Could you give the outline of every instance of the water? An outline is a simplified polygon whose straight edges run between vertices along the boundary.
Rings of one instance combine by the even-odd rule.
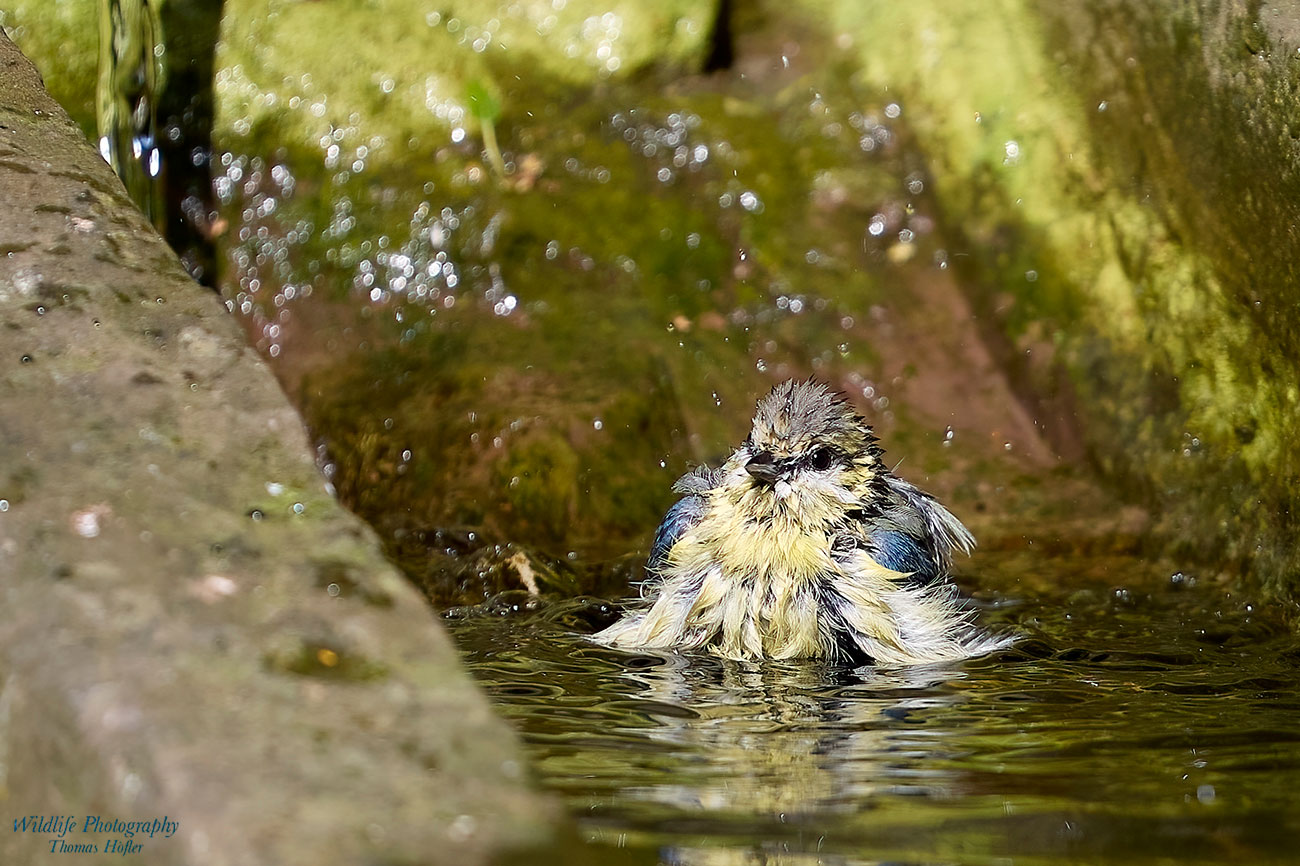
[[[163,187],[160,179],[162,159],[158,138],[158,101],[163,71],[158,7],[147,0],[102,0],[100,11],[100,54],[97,102],[100,153],[122,180],[133,200],[160,231],[165,231],[167,222]]]
[[[592,645],[583,638],[605,614],[581,601],[556,603],[524,617],[483,616],[449,620],[470,669],[526,741],[538,782],[564,800],[590,845],[633,849],[664,863],[1088,863],[1291,862],[1300,813],[1294,781],[1300,765],[1300,735],[1294,724],[1300,705],[1300,648],[1292,635],[1219,587],[1205,585],[1137,560],[1108,563],[1103,570],[1129,581],[1123,589],[1104,581],[1078,581],[1079,562],[990,555],[976,560],[984,623],[1021,635],[1016,648],[956,666],[905,670],[844,669],[811,662],[744,665],[700,655],[631,655]],[[1028,565],[1039,572],[1034,580],[1019,578]]]
[[[95,100],[100,153],[120,177],[130,197],[174,249],[194,280],[214,286],[215,270],[213,190],[211,171],[212,86],[214,54],[222,7],[222,0],[100,0],[98,5],[99,55]]]

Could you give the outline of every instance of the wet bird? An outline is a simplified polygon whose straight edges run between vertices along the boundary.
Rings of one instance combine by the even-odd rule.
[[[963,524],[935,499],[891,472],[871,427],[840,395],[811,380],[783,382],[758,404],[749,436],[719,468],[699,467],[678,480],[674,488],[683,497],[669,509],[656,535],[648,561],[643,603],[594,638],[601,643],[622,648],[705,649],[731,660],[816,657],[847,662],[904,665],[951,661],[988,652],[1009,641],[979,631],[947,575],[954,550],[969,552],[975,541]]]

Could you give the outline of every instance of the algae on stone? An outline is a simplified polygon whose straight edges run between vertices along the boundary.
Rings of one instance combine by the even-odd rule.
[[[712,413],[691,414],[701,397],[742,404],[768,373],[875,363],[852,325],[843,355],[828,323],[862,318],[883,296],[870,263],[912,257],[921,246],[897,242],[918,186],[941,213],[946,249],[925,248],[970,278],[984,330],[1035,416],[1065,454],[1082,425],[1090,458],[1167,518],[1163,537],[1209,561],[1256,559],[1260,574],[1281,585],[1296,458],[1290,242],[1294,162],[1286,111],[1293,85],[1286,59],[1296,31],[1282,6],[1046,3],[1000,0],[977,7],[815,0],[734,10],[734,30],[803,43],[793,59],[808,75],[759,78],[772,92],[738,86],[756,67],[712,81],[671,81],[702,65],[717,4],[455,3],[430,10],[407,0],[343,4],[242,0],[228,4],[220,50],[217,187],[231,221],[229,294],[265,352],[290,347],[295,330],[331,326],[293,300],[313,292],[359,308],[353,332],[385,353],[328,365],[281,363],[287,383],[313,370],[302,397],[319,423],[333,425],[341,485],[378,515],[386,494],[374,479],[398,479],[396,490],[449,489],[448,512],[414,510],[413,524],[498,521],[527,542],[561,543],[589,511],[606,515],[616,547],[666,501],[659,474],[734,437]],[[427,464],[382,423],[387,419],[430,438],[496,434],[496,426],[515,424],[541,461],[535,473],[495,458],[460,478]],[[493,188],[469,95],[476,84],[499,103],[494,125],[511,180]],[[613,422],[655,443],[648,477],[599,444]],[[926,157],[876,174],[866,147],[889,142],[892,122]],[[526,409],[538,382],[590,417],[583,431]],[[418,379],[465,418],[439,427],[408,391]],[[403,288],[415,263],[441,270],[419,316]],[[376,387],[406,418],[369,412],[334,386]],[[505,339],[514,382],[494,381],[477,363]],[[617,409],[610,393],[630,382],[651,399]],[[573,383],[621,351],[642,360],[619,359],[579,389]],[[500,498],[454,493],[505,481]],[[478,411],[499,397],[519,411]],[[1244,147],[1234,118],[1242,118],[1255,137]],[[731,375],[697,376],[691,366],[711,365]],[[410,369],[393,385],[383,381],[394,365]],[[860,153],[832,142],[860,135]],[[481,325],[486,310],[507,321]]]
[[[530,186],[492,184],[474,148],[444,147],[429,161],[413,151],[339,171],[322,171],[314,142],[304,148],[265,129],[228,137],[226,201],[232,224],[228,293],[267,353],[281,352],[280,370],[321,441],[341,496],[389,537],[400,560],[413,533],[431,537],[459,526],[591,564],[634,550],[649,536],[672,498],[671,483],[691,464],[715,458],[743,436],[753,400],[777,377],[811,369],[843,374],[876,396],[861,371],[877,360],[863,332],[873,304],[892,297],[872,264],[894,247],[932,257],[924,213],[906,213],[907,180],[917,169],[871,94],[840,86],[832,76],[787,75],[778,94],[745,84],[721,95],[705,78],[677,86],[615,84],[595,93],[539,78],[504,90],[503,101],[525,86],[551,95],[550,109],[503,124],[502,148],[516,164],[534,163]],[[337,137],[340,169],[385,117],[365,115]],[[875,214],[889,213],[890,231],[879,238],[867,229]],[[452,589],[442,600],[477,601]]]
[[[0,11],[0,25],[14,42],[37,66],[51,95],[66,109],[88,137],[96,136],[95,101],[99,47],[98,15],[100,3],[96,0],[8,0]]]
[[[365,126],[370,151],[429,152],[479,130],[466,93],[472,82],[491,82],[505,94],[501,111],[505,122],[521,122],[532,113],[547,110],[539,84],[549,81],[553,87],[592,87],[606,81],[624,80],[653,70],[698,68],[706,51],[715,4],[709,0],[672,0],[660,3],[527,0],[513,3],[447,2],[433,7],[419,0],[393,0],[322,4],[271,0],[230,0],[226,5],[219,61],[217,137],[232,143],[256,128],[269,127],[285,142],[320,142],[325,151],[333,131]]]
[[[1006,341],[1004,356],[1044,415],[1076,415],[1082,422],[1090,455],[1132,494],[1150,502],[1162,516],[1167,543],[1210,564],[1244,566],[1273,591],[1295,589],[1295,484],[1300,469],[1294,294],[1298,276],[1292,249],[1300,173],[1288,106],[1295,89],[1294,40],[1272,47],[1287,32],[1265,6],[1114,2],[1053,4],[1006,0],[963,11],[941,2],[849,4],[815,1],[832,31],[848,34],[859,52],[862,80],[895,93],[929,160],[946,225],[968,239],[962,264],[984,292],[980,307]]]

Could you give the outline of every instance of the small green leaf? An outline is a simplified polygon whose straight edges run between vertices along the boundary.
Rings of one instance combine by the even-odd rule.
[[[493,123],[500,115],[501,107],[498,99],[494,96],[483,82],[476,79],[467,83],[466,93],[471,113],[482,122]]]

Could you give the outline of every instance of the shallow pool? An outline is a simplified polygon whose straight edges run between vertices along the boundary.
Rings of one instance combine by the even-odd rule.
[[[1112,566],[1112,582],[1079,589],[1074,563],[1058,560],[1037,564],[1059,572],[1061,591],[1026,590],[1017,573],[1034,564],[1022,556],[986,555],[974,563],[985,624],[1021,635],[1015,649],[950,667],[898,670],[838,668],[817,663],[738,664],[702,655],[631,655],[592,645],[582,635],[604,614],[598,606],[568,600],[515,616],[480,616],[449,620],[470,668],[526,742],[539,783],[561,797],[591,845],[636,849],[665,863],[1086,863],[1294,862],[1300,800],[1295,783],[1300,765],[1300,643],[1245,601],[1226,598],[1223,589],[1134,560]]]

